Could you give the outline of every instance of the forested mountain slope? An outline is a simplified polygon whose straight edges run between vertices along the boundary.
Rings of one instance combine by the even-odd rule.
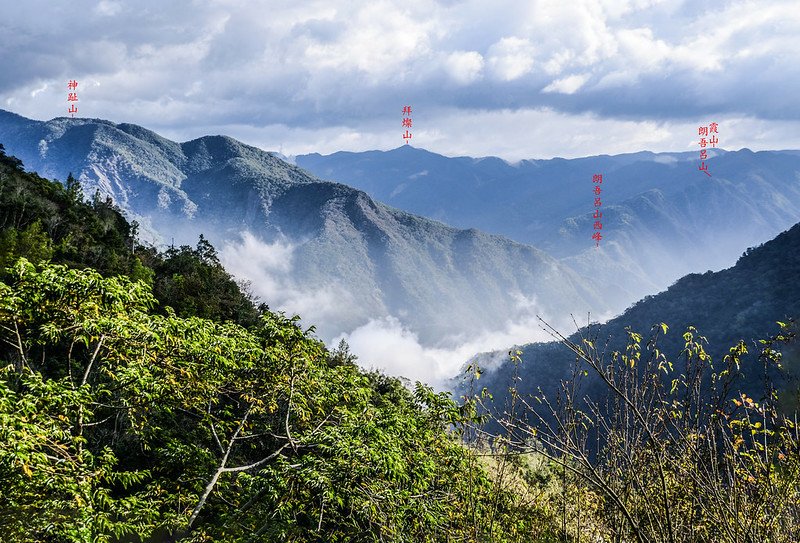
[[[204,233],[224,254],[238,255],[229,260],[229,270],[252,279],[254,292],[269,297],[273,307],[302,312],[305,318],[317,325],[320,335],[327,340],[377,319],[394,317],[429,345],[449,336],[468,336],[501,328],[535,303],[538,311],[558,317],[573,311],[608,311],[607,295],[592,278],[582,277],[539,249],[472,229],[462,230],[382,205],[357,189],[322,180],[263,151],[223,136],[210,136],[183,143],[172,142],[138,126],[98,120],[60,118],[41,123],[0,110],[0,141],[32,170],[64,180],[71,171],[89,196],[98,191],[101,199],[111,197],[127,216],[140,222],[140,231],[169,244],[175,239],[184,244]]]
[[[525,160],[512,164],[495,157],[446,157],[407,145],[390,151],[340,152],[329,155],[310,154],[296,157],[296,163],[321,177],[349,184],[392,206],[461,227],[474,227],[543,249],[582,274],[597,279],[605,295],[614,296],[614,311],[621,311],[637,299],[665,288],[685,274],[730,267],[745,248],[765,242],[800,220],[800,153],[793,151],[708,150],[711,178],[698,171],[697,152],[667,153],[640,152],[613,156],[607,155],[570,159]],[[598,251],[590,238],[593,231],[593,174],[602,174],[602,241]]]
[[[624,350],[629,340],[626,328],[649,337],[651,329],[659,330],[662,322],[668,325],[669,333],[659,334],[658,347],[671,361],[679,358],[685,342],[682,334],[691,326],[697,330],[695,334],[708,338],[707,350],[717,362],[741,339],[755,352],[760,348],[755,341],[780,333],[779,321],[787,323],[800,315],[800,222],[763,245],[747,250],[733,267],[721,271],[687,275],[663,292],[643,298],[619,316],[602,324],[594,324],[573,335],[561,328],[565,336],[580,344],[582,339],[591,339],[607,353]],[[556,389],[560,380],[568,377],[575,356],[558,342],[529,344],[522,347],[522,387],[528,392],[534,392],[540,386],[552,391]],[[505,361],[496,372],[489,372],[487,386],[501,395],[513,371],[512,365]],[[784,361],[785,369],[793,374],[800,370],[800,353],[790,348]],[[762,376],[763,370],[754,359],[742,370],[753,384]],[[486,353],[477,358],[486,365],[495,365],[504,353]],[[584,316],[576,315],[579,325]]]
[[[254,306],[216,260],[213,247],[201,238],[196,249],[184,247],[160,254],[137,243],[132,225],[108,201],[81,202],[76,190],[23,171],[21,162],[0,149],[0,517],[0,531],[7,542],[107,543],[181,541],[357,541],[439,541],[444,537],[465,541],[475,536],[500,541],[516,541],[524,534],[553,532],[555,525],[527,520],[540,516],[508,490],[497,485],[452,431],[469,421],[472,414],[421,384],[410,390],[399,380],[359,369],[345,347],[332,352],[290,318]],[[480,520],[490,514],[491,526]]]

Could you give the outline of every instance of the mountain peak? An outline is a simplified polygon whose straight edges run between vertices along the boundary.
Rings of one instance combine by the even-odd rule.
[[[457,334],[478,334],[512,318],[520,299],[534,298],[549,311],[581,311],[600,304],[589,281],[583,280],[547,254],[523,244],[475,230],[461,230],[438,221],[437,217],[425,218],[381,204],[363,191],[341,184],[324,181],[257,148],[223,135],[205,136],[178,144],[137,125],[77,120],[28,121],[8,115],[0,125],[0,141],[8,141],[8,149],[38,171],[50,171],[63,179],[71,171],[79,178],[86,192],[109,195],[144,232],[186,244],[202,232],[226,254],[239,255],[231,270],[253,280],[254,289],[274,307],[303,313],[326,339],[351,331],[376,319],[397,318],[422,341],[430,344]],[[409,145],[376,154],[400,164],[442,161],[447,158]]]

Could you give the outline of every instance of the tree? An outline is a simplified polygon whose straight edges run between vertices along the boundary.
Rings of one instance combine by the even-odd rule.
[[[796,541],[800,535],[800,452],[797,423],[779,411],[776,391],[765,381],[764,396],[757,401],[740,390],[745,370],[768,376],[772,368],[780,364],[779,346],[796,338],[791,325],[780,323],[781,331],[773,338],[762,342],[757,364],[746,364],[748,348],[742,341],[732,347],[721,362],[715,364],[705,350],[706,340],[690,327],[684,335],[683,363],[674,365],[658,348],[658,339],[668,331],[666,324],[654,327],[652,337],[643,350],[641,335],[629,330],[627,350],[607,353],[592,339],[584,337],[578,344],[551,330],[577,357],[572,379],[563,382],[559,396],[518,397],[525,410],[525,417],[506,412],[498,417],[512,438],[517,451],[536,451],[571,474],[569,486],[593,493],[603,501],[593,524],[605,527],[604,540],[679,543],[687,542]],[[570,531],[579,539],[586,535],[573,527]]]
[[[81,201],[83,197],[83,193],[81,185],[79,181],[75,179],[72,173],[70,172],[65,183],[65,186],[71,202],[76,202]]]
[[[412,392],[395,379],[362,372],[357,366],[337,360],[293,318],[266,312],[250,331],[236,324],[153,312],[156,302],[147,283],[49,264],[33,265],[23,259],[15,264],[0,285],[0,463],[0,526],[7,541],[115,542],[127,534],[146,540],[245,542],[254,540],[335,541],[434,541],[521,540],[529,523],[520,519],[513,493],[496,487],[450,430],[466,423],[463,410],[451,399],[419,384]],[[496,520],[490,528],[480,520],[490,509]]]

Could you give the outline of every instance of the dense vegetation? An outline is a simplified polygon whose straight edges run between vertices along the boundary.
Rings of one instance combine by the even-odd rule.
[[[742,339],[751,350],[758,346],[758,340],[778,333],[780,328],[777,322],[787,322],[800,314],[800,251],[800,223],[771,240],[746,251],[733,267],[721,271],[690,274],[678,280],[666,291],[646,297],[630,307],[621,315],[602,324],[582,322],[577,332],[569,335],[569,341],[579,343],[586,338],[603,347],[608,353],[626,349],[629,329],[640,332],[649,330],[655,323],[664,322],[673,330],[686,330],[691,325],[711,340],[708,346],[709,355],[720,361],[727,353],[727,349]],[[569,378],[575,355],[558,340],[548,343],[534,343],[521,347],[523,364],[521,374],[536,374],[536,379],[523,379],[518,388],[524,394],[534,394],[540,386],[551,394],[557,392],[560,381]],[[795,398],[800,367],[800,350],[786,346],[783,363],[786,372],[771,370],[769,376],[785,393],[786,398]],[[507,363],[485,377],[486,386],[502,395],[516,370],[511,363]],[[680,334],[668,334],[660,339],[659,349],[673,360],[679,357],[684,348],[684,342]],[[744,374],[743,391],[758,396],[764,388],[763,372],[751,371]]]
[[[33,173],[25,172],[19,159],[6,155],[0,143],[0,272],[21,256],[33,261],[47,260],[73,267],[90,267],[105,276],[124,275],[133,280],[141,280],[153,287],[157,308],[161,313],[169,306],[180,316],[196,316],[235,322],[245,325],[254,324],[259,316],[252,297],[241,289],[221,265],[213,247],[201,236],[196,248],[186,246],[172,247],[162,253],[152,247],[139,245],[136,238],[137,225],[128,223],[110,199],[103,199],[97,194],[85,203],[79,183],[70,175],[64,185],[44,179]]]
[[[667,358],[659,347],[669,328],[663,323],[654,327],[650,338],[629,330],[626,349],[610,352],[586,337],[576,342],[561,336],[562,342],[576,357],[571,376],[561,383],[559,394],[530,396],[520,392],[519,351],[513,352],[514,374],[506,401],[496,408],[486,394],[470,395],[471,401],[491,412],[502,430],[493,440],[504,451],[521,457],[542,456],[559,467],[562,535],[572,542],[612,541],[645,543],[742,542],[795,542],[800,540],[800,429],[797,422],[797,404],[787,413],[770,383],[754,398],[743,392],[748,372],[764,373],[781,368],[784,348],[796,342],[797,330],[795,323],[780,323],[780,332],[751,349],[741,340],[722,357],[714,360],[707,352],[708,340],[691,327],[680,336],[685,346],[678,358]],[[602,384],[600,391],[586,386],[594,378]]]
[[[747,362],[747,347],[741,342],[719,360],[707,354],[705,340],[691,330],[681,337],[685,347],[674,363],[659,348],[668,327],[656,327],[654,338],[643,347],[641,336],[629,331],[625,348],[605,353],[591,340],[561,338],[578,363],[556,397],[531,397],[520,387],[519,352],[515,354],[508,391],[492,403],[488,391],[475,390],[481,372],[472,367],[461,404],[429,388],[359,369],[344,343],[332,352],[290,318],[258,305],[223,269],[212,246],[202,237],[196,247],[171,248],[163,253],[136,243],[135,232],[109,201],[84,202],[73,178],[63,186],[28,173],[0,148],[0,259],[0,532],[9,543],[261,542],[266,541],[504,542],[793,542],[800,536],[800,455],[797,423],[786,416],[771,388],[756,400],[741,392],[742,374],[758,370],[766,375],[783,363],[780,345],[794,341],[793,323],[782,324],[779,336],[762,344],[755,364]],[[589,373],[607,390],[606,403],[583,400]],[[486,414],[502,432],[487,434]]]
[[[475,454],[458,441],[459,429],[475,417],[444,395],[418,384],[412,391],[397,379],[359,370],[345,346],[331,353],[292,319],[256,306],[221,267],[212,246],[201,238],[196,249],[183,247],[162,252],[136,244],[135,232],[109,201],[84,202],[73,178],[63,186],[24,171],[20,162],[0,152],[1,251],[4,268],[0,280],[0,531],[7,541],[87,542],[104,541],[429,541],[525,540],[538,514],[496,484]]]
[[[265,312],[251,331],[234,324],[150,313],[155,301],[145,283],[54,265],[35,266],[20,259],[0,288],[0,324],[3,330],[5,366],[0,383],[0,481],[0,528],[11,541],[112,541],[124,534],[183,536],[192,541],[295,540],[360,541],[412,539],[416,541],[469,540],[476,536],[502,540],[514,533],[512,495],[495,490],[486,475],[474,466],[471,453],[449,436],[445,425],[464,422],[456,404],[420,385],[412,393],[395,380],[363,372],[304,333],[293,320]],[[495,526],[474,522],[489,515],[497,518]]]

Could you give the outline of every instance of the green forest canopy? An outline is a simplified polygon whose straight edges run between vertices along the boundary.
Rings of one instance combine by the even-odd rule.
[[[0,149],[0,280],[0,362],[0,530],[8,541],[72,542],[177,540],[210,541],[289,540],[366,541],[511,539],[530,523],[512,511],[519,506],[512,493],[496,488],[472,452],[457,440],[458,428],[471,418],[458,404],[420,384],[412,391],[397,379],[359,369],[345,348],[330,352],[292,319],[257,305],[220,265],[213,247],[201,237],[197,247],[171,248],[163,253],[137,243],[135,230],[107,199],[82,200],[79,184],[70,176],[65,186],[30,173]]]

